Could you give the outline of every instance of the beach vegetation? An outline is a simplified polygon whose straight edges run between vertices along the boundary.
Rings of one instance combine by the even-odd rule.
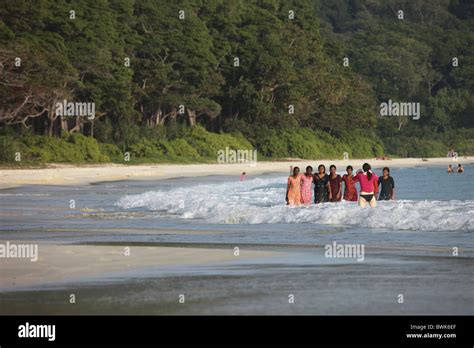
[[[22,161],[42,163],[57,162],[63,163],[124,162],[124,153],[131,153],[130,161],[163,162],[213,161],[221,149],[254,149],[265,159],[296,157],[309,159],[341,158],[346,151],[351,158],[372,157],[384,154],[394,157],[444,157],[451,146],[460,156],[473,155],[474,106],[473,5],[468,0],[428,2],[416,1],[288,0],[231,2],[208,1],[198,2],[188,0],[178,3],[163,0],[78,3],[74,6],[75,19],[69,18],[70,4],[64,0],[45,0],[32,7],[29,0],[6,0],[0,8],[0,63],[3,68],[0,75],[0,162],[14,164],[16,152],[22,152]],[[417,117],[380,117],[380,106],[388,102],[417,104]],[[65,101],[79,105],[94,105],[94,118],[79,114],[58,114],[56,105]],[[392,9],[403,7],[406,16],[401,21]],[[187,16],[181,19],[178,15],[183,8]]]

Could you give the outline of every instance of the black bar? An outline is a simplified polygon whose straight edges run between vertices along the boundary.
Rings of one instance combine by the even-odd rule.
[[[124,344],[133,346],[156,343],[162,344],[184,344],[188,345],[205,344],[227,345],[232,344],[282,344],[291,346],[305,344],[377,344],[421,346],[458,346],[473,347],[473,316],[312,316],[27,316],[0,316],[0,339],[1,348],[30,345],[86,344],[115,345]],[[19,326],[28,323],[32,325],[55,325],[55,340],[51,342],[46,338],[18,338]],[[456,338],[407,338],[407,334],[455,334]],[[456,325],[449,328],[435,329],[437,325]],[[425,330],[414,329],[411,325],[426,326]]]

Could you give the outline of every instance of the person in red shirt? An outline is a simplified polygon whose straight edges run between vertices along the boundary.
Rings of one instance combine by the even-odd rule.
[[[329,177],[330,189],[329,198],[330,202],[336,202],[341,201],[342,197],[342,181],[341,177],[336,171],[336,166],[331,164],[330,169],[330,173]]]
[[[357,189],[355,185],[358,181],[357,177],[353,175],[353,168],[350,164],[346,169],[347,174],[343,174],[342,180],[344,183],[344,200],[349,201],[356,201],[358,200],[358,196]]]

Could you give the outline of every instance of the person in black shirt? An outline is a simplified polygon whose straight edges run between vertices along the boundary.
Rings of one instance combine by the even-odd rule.
[[[324,165],[319,165],[318,169],[318,173],[314,174],[314,179],[313,181],[315,186],[314,189],[315,203],[321,203],[329,201],[329,197],[331,190],[329,183],[329,176],[326,172],[326,169]]]
[[[395,185],[394,180],[390,175],[390,170],[387,166],[383,170],[383,176],[379,177],[378,181],[378,185],[381,189],[380,191],[379,200],[392,200],[394,199],[395,191]]]

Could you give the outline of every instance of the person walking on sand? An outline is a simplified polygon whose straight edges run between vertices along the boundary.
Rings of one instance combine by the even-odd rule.
[[[315,188],[314,186],[315,204],[329,201],[330,188],[329,181],[329,176],[326,172],[326,167],[322,164],[318,166],[318,172],[314,176],[314,180]]]
[[[349,201],[357,201],[358,199],[358,195],[356,185],[355,185],[358,180],[353,174],[353,168],[350,164],[346,169],[346,174],[343,175],[342,180],[344,183],[344,197],[343,195],[344,200]]]
[[[312,200],[312,193],[313,173],[313,169],[311,166],[307,166],[305,174],[301,176],[301,203],[306,205],[311,204]]]
[[[329,181],[330,183],[330,191],[329,198],[330,202],[337,202],[341,201],[342,197],[342,179],[340,175],[336,173],[336,166],[331,164],[330,169]]]
[[[378,176],[372,172],[370,164],[364,162],[363,166],[362,171],[358,171],[358,173],[356,176],[359,182],[360,186],[359,206],[364,208],[368,202],[371,208],[376,207],[377,202],[376,202],[374,190],[374,181],[378,181]]]
[[[382,188],[380,193],[379,200],[393,200],[395,195],[395,185],[393,177],[390,176],[390,170],[388,167],[384,167],[386,168],[383,168],[383,176],[378,178],[378,186]]]
[[[297,206],[300,205],[301,201],[301,177],[299,167],[295,167],[294,166],[292,175],[289,176],[288,179],[286,195],[286,199],[287,205],[293,205]]]

